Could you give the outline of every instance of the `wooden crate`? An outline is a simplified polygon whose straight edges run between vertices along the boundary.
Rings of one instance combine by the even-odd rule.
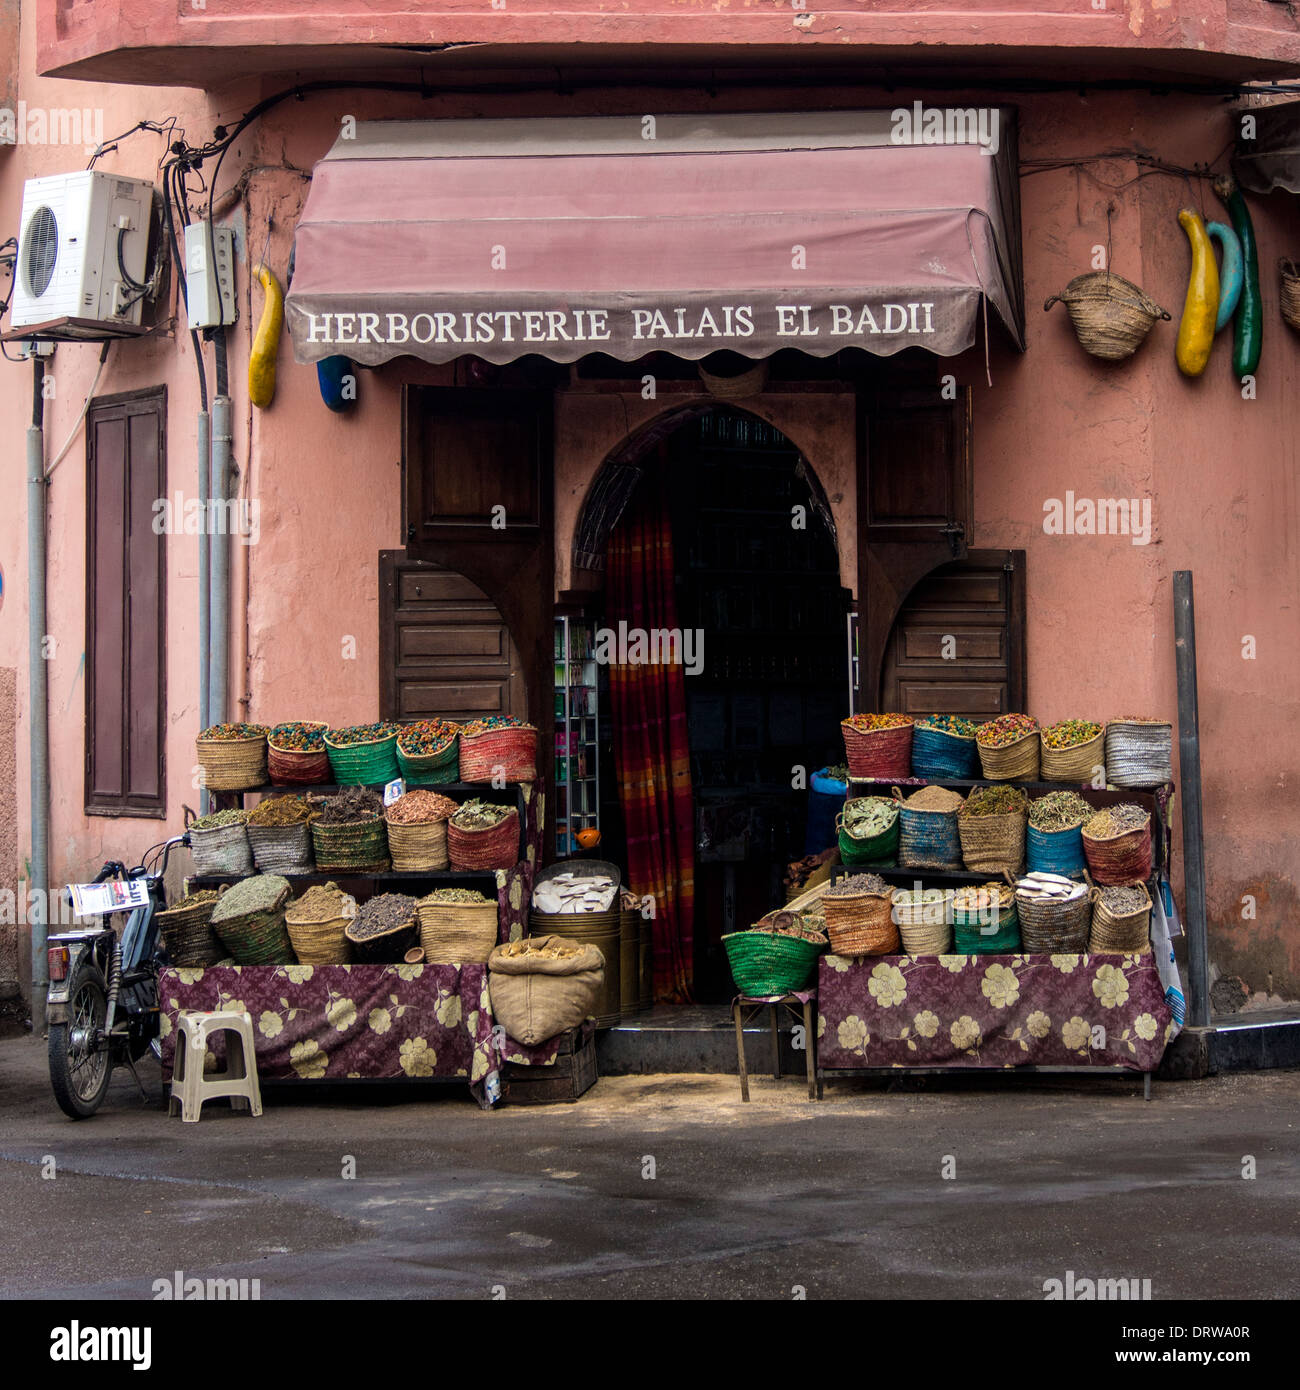
[[[567,1031],[555,1061],[551,1066],[534,1067],[507,1062],[502,1070],[506,1104],[545,1104],[575,1101],[593,1087],[598,1079],[594,1029],[587,1025]]]

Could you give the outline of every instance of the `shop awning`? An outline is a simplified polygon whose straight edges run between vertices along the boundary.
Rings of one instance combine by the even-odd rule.
[[[1233,161],[1234,172],[1242,188],[1263,194],[1278,188],[1300,194],[1300,102],[1288,102],[1268,107],[1254,107],[1233,112],[1238,131]]]
[[[949,357],[974,345],[981,321],[996,316],[1019,348],[1024,346],[1015,114],[1004,108],[949,110],[917,106],[894,111],[746,115],[360,123],[341,137],[317,167],[296,235],[296,265],[286,310],[296,356],[305,363],[338,353],[372,365],[406,353],[436,363],[470,353],[499,364],[533,352],[564,363],[596,351],[629,361],[661,349],[693,360],[725,348],[759,359],[785,347],[824,357],[851,345],[885,356],[915,345]]]

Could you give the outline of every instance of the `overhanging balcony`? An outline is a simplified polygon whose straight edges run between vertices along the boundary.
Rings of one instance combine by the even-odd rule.
[[[855,81],[953,79],[972,73],[983,79],[1145,80],[1209,85],[1300,74],[1300,22],[1277,0],[1103,0],[1103,9],[1090,0],[953,0],[943,8],[927,0],[749,0],[563,0],[501,0],[502,9],[485,0],[70,0],[37,0],[38,64],[41,73],[104,81],[214,88],[236,78],[270,72],[312,74],[421,67],[430,82],[494,70],[599,68],[612,72],[657,67],[676,74],[769,66],[782,73],[851,74]]]

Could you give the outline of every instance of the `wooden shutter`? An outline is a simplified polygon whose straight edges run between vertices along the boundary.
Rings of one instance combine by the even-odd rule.
[[[165,388],[93,400],[87,418],[87,512],[85,813],[90,814],[165,817],[165,534],[155,530],[155,502],[166,495]]]
[[[859,466],[858,475],[860,651],[858,709],[876,710],[888,637],[903,603],[918,581],[930,570],[965,555],[973,528],[973,480],[970,451],[970,401],[968,388],[958,388],[955,399],[946,400],[938,382],[865,392],[859,398]]]
[[[431,563],[410,560],[401,552],[388,551],[380,555],[380,608],[381,716],[402,721],[444,716],[459,721],[493,715],[526,715],[523,673],[517,649],[498,609],[478,586],[464,576]]]
[[[881,688],[881,707],[920,716],[935,712],[957,714],[980,722],[1025,707],[1025,572],[1023,551],[979,551],[934,570],[918,583],[899,612],[886,650]]]

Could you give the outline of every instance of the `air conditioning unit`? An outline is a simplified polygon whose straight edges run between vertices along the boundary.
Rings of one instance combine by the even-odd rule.
[[[24,186],[10,323],[15,330],[65,319],[78,320],[79,336],[90,338],[140,323],[154,201],[152,183],[92,170],[27,180]]]

